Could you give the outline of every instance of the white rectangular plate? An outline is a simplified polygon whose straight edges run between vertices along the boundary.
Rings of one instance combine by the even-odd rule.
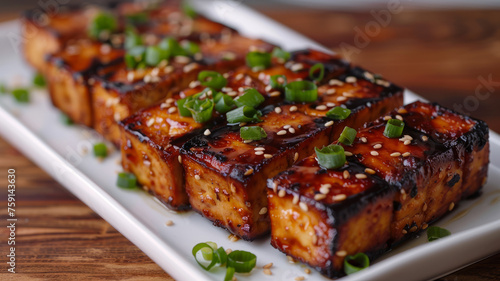
[[[10,95],[0,95],[0,134],[46,171],[142,250],[167,272],[178,280],[223,280],[224,271],[221,267],[207,273],[198,266],[191,255],[191,248],[199,242],[214,241],[227,248],[253,251],[258,257],[257,268],[249,275],[238,275],[238,280],[291,280],[298,276],[304,276],[305,265],[288,263],[286,257],[271,246],[269,238],[253,242],[229,242],[227,231],[213,226],[210,222],[194,212],[179,214],[169,211],[149,195],[140,190],[129,191],[115,187],[116,172],[121,170],[118,151],[114,153],[103,162],[98,162],[90,153],[85,155],[84,150],[91,151],[91,144],[102,138],[90,129],[77,126],[66,126],[61,123],[59,111],[52,106],[46,91],[33,91],[31,103],[23,105],[15,103]],[[366,270],[344,278],[343,280],[417,280],[433,278],[457,269],[500,250],[500,188],[500,137],[491,131],[490,137],[492,161],[489,166],[489,179],[482,195],[476,199],[462,202],[454,212],[439,221],[437,225],[445,227],[453,233],[450,237],[429,243],[424,236],[408,242],[380,258]],[[199,1],[198,7],[201,13],[235,28],[245,34],[262,38],[281,45],[290,50],[310,47],[325,48],[238,3],[226,1]],[[20,40],[30,40],[21,37],[18,20],[0,25],[0,81],[12,86],[16,84],[29,85],[33,72],[23,60],[19,44]],[[263,275],[262,266],[273,261],[273,276]],[[311,275],[307,275],[307,280],[327,280],[314,270]],[[405,97],[407,103],[419,98],[407,90]],[[174,226],[165,226],[167,220],[173,220]]]

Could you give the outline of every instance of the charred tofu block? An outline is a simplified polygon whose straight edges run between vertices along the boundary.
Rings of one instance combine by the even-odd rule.
[[[134,70],[128,70],[124,63],[110,71],[110,75],[96,78],[92,99],[94,109],[94,128],[107,139],[119,147],[120,143],[120,132],[117,122],[144,108],[151,106],[173,95],[175,89],[184,89],[193,81],[197,79],[198,73],[203,70],[214,69],[222,73],[229,71],[244,63],[244,58],[250,46],[256,46],[269,52],[273,46],[260,40],[246,38],[236,34],[231,36],[228,41],[210,41],[210,47],[201,42],[201,56],[193,58],[182,56],[175,57],[167,64],[158,67]],[[225,51],[235,55],[230,59],[224,60]]]
[[[54,13],[46,13],[41,9],[35,9],[25,12],[22,19],[22,39],[24,56],[29,63],[38,71],[45,72],[46,66],[46,56],[57,52],[63,49],[67,42],[82,38],[86,38],[87,27],[90,21],[97,12],[96,8],[85,8],[77,6],[62,7],[58,7],[58,11]]]
[[[339,169],[325,169],[318,165],[314,154],[268,181],[268,195],[272,234],[272,245],[283,252],[315,267],[324,274],[331,277],[342,276],[343,257],[361,252],[369,254],[372,258],[425,229],[431,223],[453,209],[460,199],[479,191],[485,181],[488,161],[488,128],[484,122],[463,116],[434,104],[415,102],[399,109],[359,130],[352,146],[344,145],[347,163]],[[384,136],[386,122],[392,118],[397,118],[405,123],[403,134],[395,139]]]
[[[195,123],[192,118],[181,117],[178,113],[175,104],[178,99],[196,94],[204,90],[199,81],[195,80],[189,83],[189,88],[183,90],[164,100],[161,104],[142,110],[120,122],[122,140],[121,144],[122,162],[124,169],[137,175],[141,185],[160,199],[170,208],[177,210],[185,209],[189,204],[185,190],[183,168],[179,160],[181,146],[192,137],[200,134],[207,130],[226,125],[224,115],[214,114],[214,119],[206,124]],[[282,73],[290,81],[308,78],[308,68],[315,63],[321,61],[330,66],[329,72],[344,70],[348,66],[335,57],[311,50],[292,53],[293,57],[305,63],[310,62],[305,71],[294,72],[285,68],[283,62],[273,61],[271,68],[253,72],[248,66],[240,66],[234,71],[226,73],[228,84],[221,91],[234,98],[241,95],[248,88],[254,88],[265,97],[264,106],[282,101],[282,96],[280,92],[269,88],[269,76],[275,73]],[[313,54],[308,56],[304,54]]]
[[[262,122],[255,124],[266,131],[267,137],[259,141],[248,142],[241,139],[238,126],[227,126],[212,130],[210,135],[197,136],[187,142],[181,150],[186,182],[186,188],[192,208],[218,225],[247,240],[252,240],[267,233],[270,228],[267,212],[266,181],[299,160],[311,154],[315,147],[326,145],[339,136],[345,126],[357,128],[394,108],[402,105],[402,89],[387,82],[386,86],[377,85],[365,77],[365,72],[357,68],[349,69],[318,87],[318,101],[310,104],[291,104],[287,102],[267,106],[262,109]],[[334,121],[325,117],[326,111],[335,106],[345,106],[352,110],[351,115],[346,120]]]
[[[91,127],[93,124],[92,120],[91,85],[95,75],[106,65],[112,64],[121,59],[124,54],[124,50],[113,48],[108,44],[104,44],[86,39],[80,39],[76,43],[66,45],[63,50],[54,55],[49,55],[45,74],[52,103],[66,114],[76,123],[85,125]]]

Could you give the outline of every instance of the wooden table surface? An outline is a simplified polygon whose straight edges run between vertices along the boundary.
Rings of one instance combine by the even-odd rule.
[[[357,30],[365,30],[375,18],[368,12],[343,12],[290,7],[282,10],[261,8],[263,13],[306,35],[330,48],[347,55],[354,62],[416,92],[426,98],[452,108],[461,108],[472,115],[487,121],[491,129],[500,133],[500,10],[443,10],[439,11],[405,10],[391,16],[387,26],[377,29],[372,23],[364,42],[356,39]],[[5,187],[8,168],[15,168],[17,177],[17,212],[18,218],[16,242],[17,256],[17,273],[14,278],[6,272],[5,257],[7,232],[5,227],[0,227],[2,262],[0,280],[34,280],[59,279],[92,280],[96,279],[117,280],[172,280],[172,278],[111,226],[5,141],[0,138],[0,181]],[[500,253],[438,280],[500,280]],[[6,188],[0,194],[1,206],[6,206]],[[6,212],[2,211],[0,218],[5,222]],[[13,17],[0,14],[0,20]]]

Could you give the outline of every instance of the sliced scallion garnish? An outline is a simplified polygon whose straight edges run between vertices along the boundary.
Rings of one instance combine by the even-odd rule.
[[[253,253],[245,251],[237,250],[231,252],[228,256],[227,266],[228,268],[230,267],[234,268],[235,272],[242,273],[247,273],[249,272],[255,267],[257,258]]]
[[[192,252],[193,255],[196,261],[201,267],[207,271],[208,271],[214,266],[217,264],[217,259],[215,253],[215,252],[209,244],[205,243],[199,243],[193,247]],[[203,265],[205,264],[201,263],[197,256],[198,252],[202,251],[202,253],[205,248],[205,252],[209,251],[211,256],[212,257],[209,259],[204,259],[211,262],[207,265]],[[208,254],[201,254],[204,256],[202,257],[208,256]]]
[[[263,128],[257,126],[254,126],[250,127],[241,127],[240,130],[240,137],[244,140],[260,140],[267,137],[267,134]]]
[[[163,50],[167,51],[167,58],[169,58],[175,56],[182,56],[187,55],[186,51],[182,48],[177,40],[171,37],[168,37],[163,39],[159,42],[157,46]]]
[[[23,88],[17,88],[12,90],[12,94],[16,101],[20,103],[28,103],[30,99],[30,95],[28,90]]]
[[[235,107],[235,103],[233,99],[228,95],[221,92],[219,92],[214,96],[215,110],[220,113],[225,113],[229,111]]]
[[[126,22],[131,24],[134,25],[143,24],[147,22],[148,20],[148,15],[144,12],[137,12],[139,13],[125,15],[126,21]]]
[[[167,51],[162,49],[157,46],[149,46],[146,48],[145,57],[145,63],[150,66],[155,66],[159,64],[162,60],[166,60],[168,56]]]
[[[284,89],[284,88],[287,83],[287,79],[285,75],[274,75],[270,77],[270,84],[273,89],[281,90]]]
[[[336,169],[341,167],[346,163],[346,159],[343,147],[339,145],[328,145],[321,149],[315,148],[316,155],[319,165],[327,169]]]
[[[291,54],[288,52],[283,50],[283,49],[276,47],[275,47],[272,52],[272,56],[279,59],[283,61],[286,61],[290,59]]]
[[[347,126],[346,126],[343,131],[339,137],[338,141],[346,145],[352,145],[357,134],[357,131],[354,129]]]
[[[128,50],[134,47],[143,45],[143,41],[140,35],[139,35],[132,29],[127,29],[125,33],[124,49]]]
[[[119,187],[126,189],[133,189],[137,187],[137,178],[134,174],[125,172],[122,172],[118,174],[118,176],[116,184]]]
[[[212,116],[214,105],[214,103],[212,99],[208,99],[201,100],[197,98],[187,100],[183,105],[184,108],[189,110],[195,122],[200,123],[204,123],[210,120]]]
[[[231,281],[233,280],[234,272],[235,274],[235,269],[232,267],[227,267],[226,274],[224,280],[225,281]]]
[[[0,83],[0,94],[6,94],[8,92],[7,87],[4,83]]]
[[[94,39],[100,39],[103,32],[107,32],[109,34],[115,31],[118,26],[117,21],[113,15],[109,13],[103,12],[101,12],[94,17],[89,26],[88,32],[90,37]]]
[[[318,91],[317,86],[313,83],[309,81],[294,81],[289,83],[285,87],[285,98],[287,101],[298,102],[304,102],[308,103],[316,101],[318,96]]]
[[[185,2],[187,1],[183,1],[181,6],[182,8],[183,13],[187,16],[191,18],[195,18],[197,15],[196,11],[194,10],[192,6],[187,3]]]
[[[320,81],[323,79],[325,71],[324,65],[321,63],[317,63],[311,67],[309,72],[309,76],[312,80],[316,81]],[[316,72],[320,71],[319,72],[319,73]]]
[[[246,106],[242,106],[230,111],[226,113],[227,122],[230,123],[252,122],[257,122],[261,121],[259,117],[262,115],[260,111],[257,110],[252,107]]]
[[[193,55],[201,52],[200,47],[199,45],[191,41],[186,41],[182,42],[182,44],[183,49],[188,53],[186,54]]]
[[[344,262],[344,272],[348,275],[352,274],[368,267],[370,263],[369,259],[367,255],[363,253],[358,253],[355,255],[349,255],[345,257]]]
[[[227,85],[227,79],[223,77],[223,75],[215,71],[211,71],[205,70],[206,71],[201,71],[198,75],[198,79],[201,83],[201,85],[212,88],[217,90],[221,89]]]
[[[383,135],[389,138],[399,138],[401,135],[403,131],[404,127],[404,122],[398,119],[390,119],[389,121],[388,119]]]
[[[37,87],[44,87],[46,86],[46,82],[44,77],[41,73],[37,73],[34,77],[33,80],[33,84]]]
[[[99,142],[101,143],[98,143],[94,144],[93,148],[94,154],[94,156],[99,157],[105,157],[109,154],[108,153],[107,147],[105,143]]]
[[[253,51],[246,54],[246,60],[247,66],[253,69],[256,68],[260,70],[266,69],[266,68],[270,67],[271,63],[271,54],[265,52]]]
[[[451,235],[451,232],[449,230],[436,226],[432,226],[427,229],[427,233],[428,241],[430,242],[447,236]]]
[[[234,100],[236,104],[238,107],[245,106],[256,107],[266,100],[265,99],[256,89],[252,88],[248,89],[246,89],[244,94],[238,97]]]
[[[144,60],[146,51],[146,47],[144,46],[134,46],[127,50],[127,52],[124,57],[126,65],[130,69],[138,68],[139,64]]]
[[[67,115],[62,113],[61,116],[61,120],[63,123],[64,124],[70,126],[68,125],[73,125],[74,123],[72,119]]]
[[[351,110],[341,107],[334,107],[326,113],[326,117],[337,120],[343,120],[347,118],[350,115],[351,111]]]

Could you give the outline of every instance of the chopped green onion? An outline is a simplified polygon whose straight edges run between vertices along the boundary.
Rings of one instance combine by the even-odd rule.
[[[213,257],[213,253],[216,249],[217,251],[217,244],[213,242],[205,242],[211,247],[206,247],[201,249],[202,254],[204,259],[207,260],[211,260]]]
[[[289,101],[296,102],[306,102],[308,103],[316,101],[318,96],[318,91],[317,87],[313,82],[307,81],[294,81],[289,83],[285,87],[285,99]]]
[[[323,147],[322,149],[315,148],[316,154],[319,165],[327,169],[336,169],[341,167],[346,163],[346,159],[343,147],[339,145],[331,145]]]
[[[357,131],[354,129],[347,126],[346,125],[338,140],[340,142],[346,145],[352,145],[357,134]]]
[[[240,130],[240,137],[244,140],[260,140],[267,137],[267,134],[263,128],[257,126],[254,126],[250,127],[241,127]]]
[[[427,233],[428,241],[430,242],[447,236],[451,235],[451,232],[449,230],[436,226],[432,226],[427,229]]]
[[[283,50],[283,49],[276,47],[275,47],[272,52],[272,56],[279,59],[283,61],[286,61],[290,59],[291,54],[288,52]]]
[[[140,64],[145,58],[146,51],[146,47],[144,46],[136,46],[127,50],[127,52],[125,55],[125,62],[128,68],[132,69],[137,68]]]
[[[221,89],[227,85],[227,79],[223,77],[223,75],[215,71],[211,71],[205,70],[206,71],[201,71],[198,75],[198,79],[201,83],[201,85],[212,88],[217,90]]]
[[[389,119],[387,123],[383,135],[389,138],[396,138],[400,137],[403,131],[404,127],[404,122],[398,119]]]
[[[193,99],[188,100],[183,104],[184,108],[188,109],[190,111],[193,118],[197,123],[204,123],[208,121],[212,118],[213,109],[214,107],[214,103],[212,99],[207,99],[201,100],[197,98],[193,98]]]
[[[247,273],[249,272],[255,267],[257,258],[254,254],[246,251],[236,250],[237,251],[232,251],[228,256],[228,260],[227,265],[228,269],[230,267],[234,268],[235,272],[242,273]]]
[[[133,14],[125,15],[126,19],[127,22],[133,25],[143,24],[148,22],[148,14],[144,12],[140,12]]]
[[[132,29],[128,29],[126,32],[125,40],[124,44],[124,48],[127,50],[128,50],[134,47],[143,45],[143,41],[140,35],[139,35]]]
[[[191,18],[195,18],[197,15],[196,11],[192,8],[192,6],[187,3],[184,0],[182,3],[182,10],[185,15]]]
[[[90,37],[94,39],[100,39],[101,36],[103,32],[106,32],[111,33],[116,30],[117,26],[118,26],[117,21],[113,15],[109,13],[102,12],[98,14],[97,14],[91,22],[89,26],[88,32]]]
[[[63,123],[64,124],[70,126],[68,125],[73,125],[74,123],[72,119],[67,115],[65,114],[61,114],[61,120]]]
[[[207,271],[209,271],[212,267],[216,265],[217,261],[216,254],[215,256],[215,252],[213,249],[209,244],[205,243],[199,243],[193,247],[192,252],[193,255],[196,261],[201,267]],[[199,261],[197,255],[197,253],[204,249],[209,249],[205,251],[210,251],[211,253],[211,259],[205,259],[211,262],[206,266]]]
[[[219,247],[215,252],[217,256],[218,260],[218,263],[222,266],[226,264],[227,262],[227,254],[223,247]]]
[[[229,111],[235,107],[235,103],[233,99],[228,95],[221,92],[218,92],[214,97],[215,108],[217,112],[221,113],[225,113]]]
[[[245,105],[247,106],[254,107],[254,108],[261,104],[261,103],[265,101],[265,99],[257,90],[253,88],[248,88],[250,89],[246,89],[244,94],[238,97],[234,100],[237,106],[240,107]]]
[[[108,154],[107,148],[106,144],[102,143],[98,143],[94,144],[93,150],[94,152],[94,156],[99,157],[106,157]]]
[[[192,55],[196,54],[201,52],[200,46],[197,44],[193,42],[189,41],[184,41],[182,44],[183,49],[185,50],[187,54]]]
[[[343,120],[347,118],[350,115],[351,111],[351,110],[341,107],[334,107],[326,113],[326,117],[337,120]]]
[[[46,86],[46,82],[44,77],[41,73],[37,73],[34,77],[33,80],[33,84],[38,87],[42,87]]]
[[[125,172],[122,172],[118,174],[118,176],[116,184],[119,187],[127,189],[133,189],[137,187],[137,178],[134,174]]]
[[[168,37],[163,39],[159,42],[157,46],[163,50],[166,50],[168,55],[167,54],[167,58],[169,58],[175,56],[182,56],[187,55],[186,51],[181,47],[177,40],[171,37]]]
[[[352,274],[368,267],[370,263],[369,259],[367,255],[363,253],[358,253],[355,255],[349,255],[345,257],[344,262],[344,272],[348,275]]]
[[[242,106],[230,111],[226,113],[227,122],[230,123],[252,122],[257,122],[261,121],[259,117],[261,116],[261,112],[257,110],[252,107],[246,106]]]
[[[323,64],[321,63],[317,63],[311,67],[309,72],[309,76],[312,80],[317,81],[321,81],[324,77],[325,69]],[[319,69],[319,74],[316,74],[316,73]]]
[[[8,92],[6,85],[4,83],[0,83],[0,94],[4,94]]]
[[[177,103],[178,110],[180,115],[184,117],[190,117],[192,116],[191,111],[190,111],[186,108],[184,106],[185,103],[190,100],[193,99],[193,96],[189,96],[189,97],[184,98],[176,101]]]
[[[30,99],[30,95],[28,90],[23,88],[12,89],[12,94],[17,102],[22,103],[28,103]]]
[[[233,277],[235,272],[235,268],[231,267],[227,267],[226,274],[224,280],[225,281],[229,281],[233,280]]]
[[[146,48],[145,59],[145,63],[150,66],[154,66],[158,65],[161,61],[167,59],[167,51],[164,50],[156,46],[149,46]]]
[[[285,75],[274,75],[270,77],[270,84],[273,89],[275,89],[282,90],[285,86],[287,83],[287,79]],[[280,80],[284,80],[283,81],[281,84]]]
[[[246,58],[246,62],[247,66],[253,69],[255,68],[261,70],[265,69],[271,66],[271,55],[272,54],[264,52],[255,51],[247,53]]]

